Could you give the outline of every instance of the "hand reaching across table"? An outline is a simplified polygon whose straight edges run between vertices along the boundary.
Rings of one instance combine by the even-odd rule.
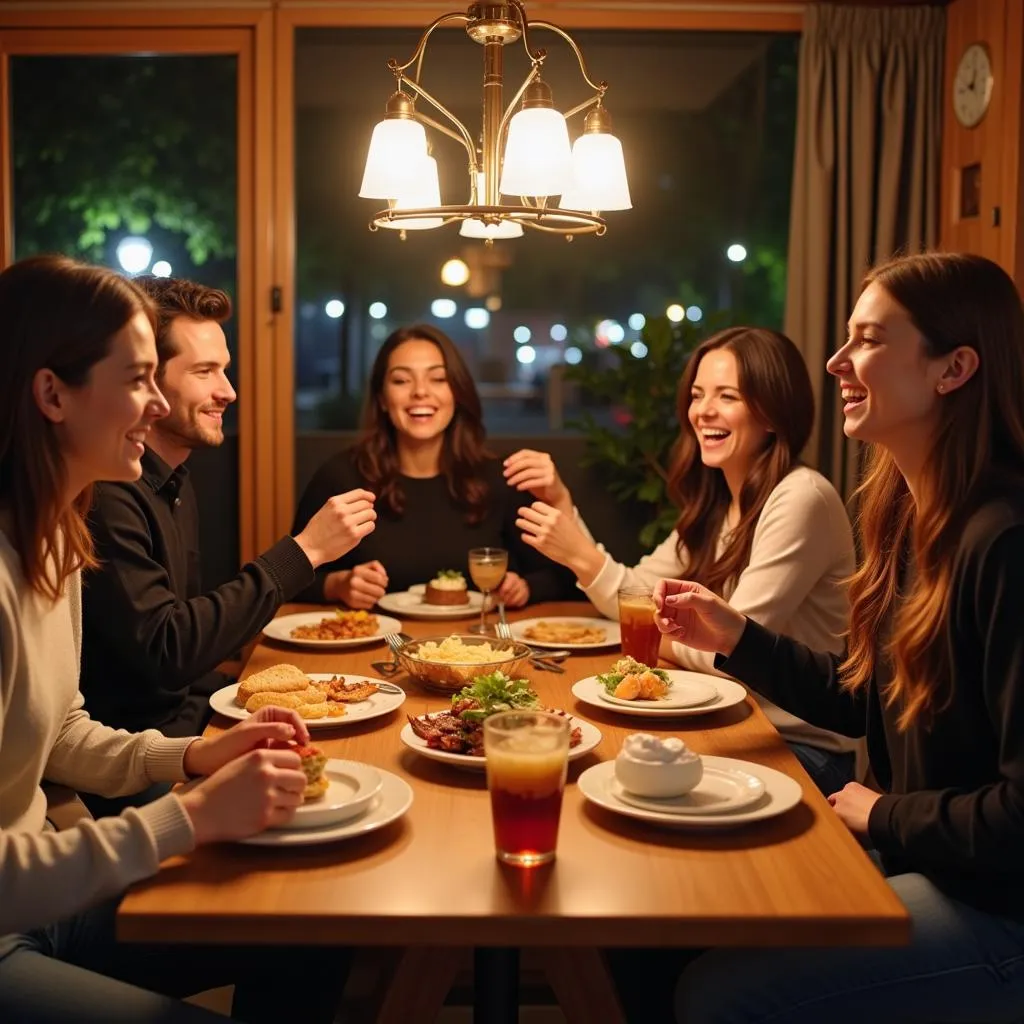
[[[339,570],[328,575],[324,584],[324,596],[329,601],[343,603],[353,609],[371,609],[387,591],[389,577],[383,564],[378,559],[357,565],[349,570]]]

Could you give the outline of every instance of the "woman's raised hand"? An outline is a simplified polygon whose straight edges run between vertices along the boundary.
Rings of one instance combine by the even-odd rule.
[[[656,607],[656,622],[661,632],[694,649],[730,655],[737,645],[746,625],[746,617],[721,598],[702,585],[694,582],[662,579],[655,584],[653,594]]]
[[[567,512],[539,501],[529,506],[519,507],[515,525],[522,533],[523,541],[552,560],[570,568],[585,587],[594,580],[604,563],[605,557],[579,525],[571,508]]]
[[[519,491],[528,491],[541,501],[563,511],[571,512],[572,506],[571,495],[560,476],[552,458],[548,453],[525,449],[521,449],[504,460],[503,471],[507,484]]]

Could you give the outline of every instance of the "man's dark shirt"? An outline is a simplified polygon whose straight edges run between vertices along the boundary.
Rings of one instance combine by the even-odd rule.
[[[313,581],[313,568],[292,537],[286,537],[244,567],[238,576],[208,593],[201,593],[197,509],[194,491],[184,465],[173,470],[148,447],[142,459],[142,476],[137,482],[97,484],[89,521],[101,567],[85,574],[83,581],[83,645],[81,687],[89,714],[105,724],[135,731],[154,727],[173,737],[199,733],[209,717],[208,696],[227,681],[215,668],[255,637],[281,606]]]

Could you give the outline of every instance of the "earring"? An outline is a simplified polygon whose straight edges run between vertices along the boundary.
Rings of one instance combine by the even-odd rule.
[[[944,392],[945,388],[943,384],[939,384],[936,389],[939,394],[945,393]]]

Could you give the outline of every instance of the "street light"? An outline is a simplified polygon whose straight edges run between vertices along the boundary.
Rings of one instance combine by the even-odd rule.
[[[746,249],[742,244],[736,243],[729,245],[726,251],[726,256],[731,262],[740,263],[746,259],[748,254]]]
[[[138,274],[148,268],[153,254],[153,247],[147,238],[140,236],[125,236],[118,244],[116,248],[116,256],[123,270],[129,274]]]

